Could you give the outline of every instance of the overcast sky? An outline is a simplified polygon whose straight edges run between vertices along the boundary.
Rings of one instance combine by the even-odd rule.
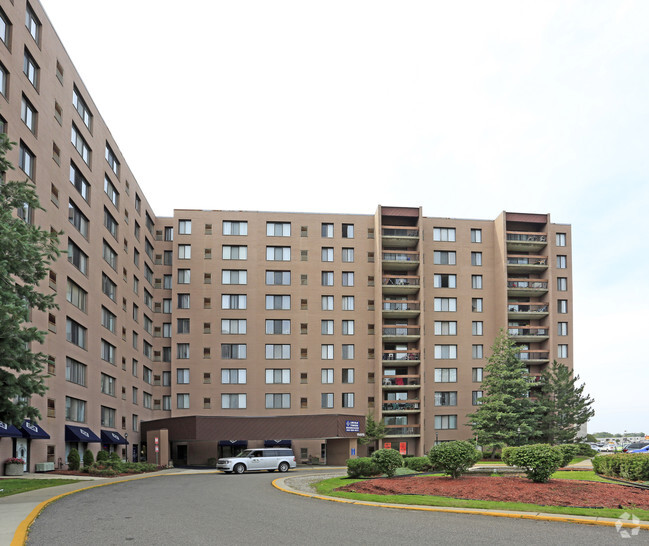
[[[425,216],[494,219],[502,210],[550,213],[553,221],[573,225],[575,367],[597,404],[589,431],[643,431],[649,434],[649,332],[647,213],[649,206],[649,1],[406,1],[212,1],[180,3],[167,0],[41,0],[46,11],[157,216],[171,215],[174,208],[374,213],[378,205],[422,206]]]

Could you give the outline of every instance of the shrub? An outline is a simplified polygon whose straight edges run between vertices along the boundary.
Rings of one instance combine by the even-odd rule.
[[[592,448],[589,444],[585,443],[580,443],[578,444],[574,444],[578,447],[577,455],[580,456],[592,457],[596,455],[598,452]]]
[[[98,452],[97,456],[96,457],[96,462],[98,463],[107,461],[109,457],[109,453],[106,451],[101,450],[103,451]]]
[[[372,458],[382,473],[386,474],[389,479],[394,476],[397,469],[403,466],[403,459],[400,453],[393,449],[379,449],[372,454]]]
[[[569,465],[570,461],[576,456],[579,450],[578,446],[575,444],[562,444],[558,446],[562,453],[561,467],[565,467],[565,466]]]
[[[89,469],[89,473],[91,476],[106,477],[112,477],[117,476],[119,472],[111,467],[100,464],[94,463]]]
[[[418,472],[429,472],[435,469],[434,468],[428,456],[417,457],[413,456],[408,458],[404,458],[404,466],[409,469]]]
[[[87,448],[84,452],[83,457],[83,464],[84,468],[89,467],[94,463],[94,456],[91,450]]]
[[[649,481],[649,454],[632,454],[618,453],[604,456],[602,455],[596,455],[592,460],[594,471],[598,474],[611,477],[618,477],[629,480],[636,481]]]
[[[545,483],[549,481],[550,477],[561,465],[563,458],[563,451],[557,446],[551,446],[548,444],[535,444],[517,447],[508,447],[503,450],[503,460],[507,465],[519,467],[524,469],[528,478],[537,483]]]
[[[432,466],[437,469],[442,471],[453,478],[458,478],[477,462],[479,461],[482,455],[474,446],[471,442],[465,441],[454,441],[450,442],[444,442],[434,446],[428,453],[428,457]]]
[[[80,466],[80,462],[81,462],[79,453],[76,448],[72,448],[69,453],[68,458],[68,466],[69,470],[73,470],[74,471],[79,470]]]
[[[380,475],[382,472],[371,457],[361,457],[354,459],[349,459],[346,461],[347,467],[347,473],[350,478],[370,477],[373,476]]]
[[[121,458],[117,452],[111,452],[109,456],[109,460],[112,461],[120,463],[122,462]]]

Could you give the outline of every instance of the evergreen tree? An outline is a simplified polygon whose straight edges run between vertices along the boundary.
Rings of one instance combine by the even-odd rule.
[[[366,418],[365,436],[359,437],[358,442],[362,445],[366,445],[374,442],[378,442],[386,436],[386,428],[383,420],[375,421],[372,413],[369,413]]]
[[[527,443],[535,434],[536,425],[533,404],[529,397],[530,380],[524,362],[517,357],[519,350],[502,330],[492,346],[492,353],[485,368],[485,375],[483,379],[483,396],[476,411],[468,416],[473,431],[481,445],[518,445]]]
[[[18,425],[25,418],[36,419],[40,417],[38,410],[30,405],[30,396],[45,394],[43,369],[47,362],[47,356],[42,353],[32,353],[31,349],[35,343],[42,343],[46,333],[28,324],[33,310],[46,311],[55,307],[53,295],[43,295],[38,290],[38,284],[48,275],[49,265],[60,254],[57,235],[33,225],[15,212],[42,210],[33,184],[26,180],[21,182],[4,182],[5,174],[13,167],[5,156],[13,146],[5,134],[0,134],[0,219],[0,420]]]
[[[552,444],[563,444],[575,441],[581,426],[587,422],[594,414],[592,407],[594,400],[588,395],[584,395],[585,384],[578,385],[579,376],[573,376],[571,370],[563,364],[555,361],[541,374],[541,387],[537,402],[540,422],[539,427],[542,434],[542,441]]]

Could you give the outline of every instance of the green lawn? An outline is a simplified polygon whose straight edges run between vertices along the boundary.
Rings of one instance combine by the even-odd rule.
[[[81,480],[71,479],[32,479],[18,478],[16,479],[7,478],[3,479],[0,479],[0,497],[3,497],[39,489],[69,484],[78,482]]]
[[[619,518],[627,509],[600,509],[590,508],[556,507],[510,502],[501,502],[457,499],[437,496],[415,495],[380,495],[360,494],[334,491],[337,488],[363,480],[344,478],[325,479],[317,484],[318,494],[356,500],[382,503],[457,508],[473,508],[487,510],[504,510],[536,512],[563,515],[576,515],[612,518]],[[587,481],[608,482],[591,471],[559,471],[552,475],[552,479],[574,479]],[[649,510],[633,509],[633,514],[643,521],[649,521]]]

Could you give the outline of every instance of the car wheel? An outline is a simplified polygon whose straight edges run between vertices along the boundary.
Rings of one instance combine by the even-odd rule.
[[[245,465],[241,463],[239,463],[234,466],[233,471],[237,474],[241,474],[245,472]]]
[[[289,464],[286,462],[281,462],[279,465],[278,470],[281,472],[287,472],[289,469]]]

